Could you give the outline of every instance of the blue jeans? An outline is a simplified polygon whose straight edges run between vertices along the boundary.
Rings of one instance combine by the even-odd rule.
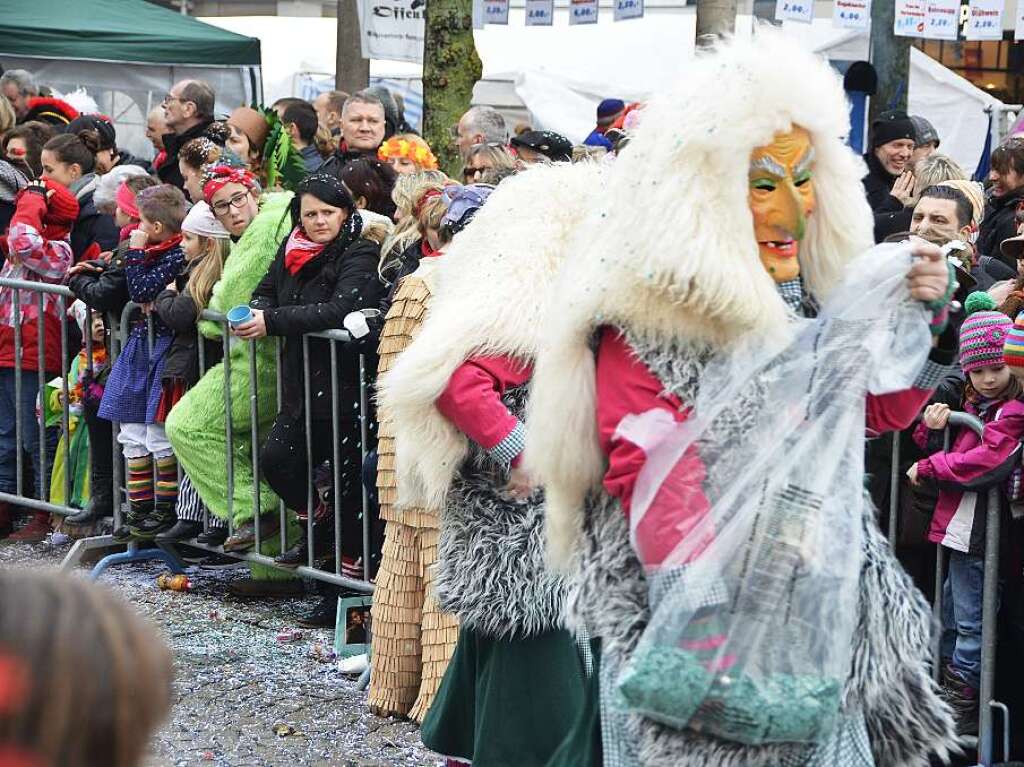
[[[22,449],[32,463],[34,478],[32,485],[23,487],[23,496],[34,498],[38,496],[40,477],[44,479],[45,492],[41,500],[46,500],[49,494],[50,474],[60,434],[60,427],[46,428],[45,466],[41,463],[39,449],[39,422],[35,412],[39,391],[39,375],[35,371],[23,370],[21,378],[21,402],[20,406]],[[3,367],[0,371],[0,491],[13,494],[17,492],[16,431],[15,423],[17,415],[15,381],[15,369]]]
[[[982,609],[984,558],[956,551],[949,551],[949,563],[947,577],[943,586],[942,621],[942,658],[951,658],[951,666],[964,677],[968,684],[977,689],[980,683],[982,636]]]

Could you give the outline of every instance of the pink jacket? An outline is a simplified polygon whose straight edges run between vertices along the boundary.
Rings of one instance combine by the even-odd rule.
[[[932,479],[939,483],[940,491],[928,534],[928,540],[954,550],[980,556],[984,553],[985,525],[989,487],[999,480],[995,477],[1010,460],[1020,460],[1021,441],[1024,436],[1024,402],[1012,400],[1004,403],[991,405],[980,417],[986,422],[981,438],[970,428],[961,428],[949,452],[938,452],[918,462],[918,477]],[[918,445],[927,450],[930,435],[935,434],[922,423],[915,429],[914,438]],[[978,409],[968,402],[964,410],[973,415],[979,415]]]

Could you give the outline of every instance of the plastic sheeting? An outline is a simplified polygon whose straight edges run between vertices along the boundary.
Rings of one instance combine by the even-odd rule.
[[[791,338],[783,332],[751,339],[713,356],[701,373],[699,390],[689,418],[678,425],[658,410],[626,417],[617,430],[647,453],[631,502],[631,542],[648,574],[652,617],[620,679],[620,692],[634,710],[657,721],[743,743],[823,742],[835,727],[851,662],[853,632],[858,622],[858,583],[863,561],[862,535],[865,510],[863,441],[866,397],[912,388],[932,345],[926,308],[910,298],[905,276],[911,264],[910,247],[905,244],[878,246],[854,261],[816,319],[794,319]]]

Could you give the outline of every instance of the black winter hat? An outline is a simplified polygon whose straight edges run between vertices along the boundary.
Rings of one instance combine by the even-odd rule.
[[[916,143],[917,137],[913,122],[905,112],[896,110],[890,110],[882,113],[871,125],[871,147],[874,149],[892,141],[908,139]]]
[[[940,140],[936,129],[926,118],[914,115],[910,117],[915,129],[916,136],[915,141],[917,146],[921,146],[934,143],[936,147],[940,145]]]
[[[530,149],[543,155],[553,162],[571,162],[573,145],[568,139],[560,134],[550,131],[527,131],[510,139],[510,144],[514,147],[522,147]]]

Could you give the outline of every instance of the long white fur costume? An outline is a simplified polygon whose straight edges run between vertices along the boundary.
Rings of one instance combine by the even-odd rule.
[[[552,292],[555,275],[570,249],[569,243],[582,219],[598,204],[603,192],[604,167],[593,164],[538,166],[506,180],[495,190],[467,228],[449,246],[438,274],[429,314],[415,340],[377,384],[379,401],[392,414],[395,430],[399,495],[397,504],[441,508],[452,479],[467,453],[468,441],[433,406],[458,366],[471,356],[508,354],[532,361],[547,332],[542,318],[549,304],[558,300]]]
[[[572,623],[586,623],[604,642],[603,664],[612,670],[633,647],[646,619],[646,591],[639,565],[631,551],[621,511],[607,515],[607,501],[588,507],[588,495],[598,496],[606,462],[598,444],[595,419],[595,362],[590,343],[596,328],[607,323],[629,328],[635,338],[662,348],[724,347],[751,332],[786,333],[787,310],[759,259],[748,202],[748,171],[751,152],[797,124],[810,132],[815,152],[814,177],[817,205],[801,248],[801,271],[807,291],[819,300],[829,294],[847,262],[872,244],[872,216],[862,191],[863,163],[840,140],[848,131],[846,101],[837,75],[827,64],[776,32],[761,29],[752,41],[732,43],[692,65],[683,81],[651,101],[630,144],[608,172],[607,189],[598,208],[580,226],[572,249],[584,255],[563,272],[553,293],[559,298],[545,325],[546,338],[535,367],[528,418],[526,465],[545,487],[549,557],[554,566],[576,571],[577,589],[570,605]],[[847,691],[847,710],[863,714],[878,767],[927,764],[930,750],[943,757],[956,746],[950,711],[940,701],[927,669],[930,627],[928,606],[892,557],[872,520],[868,520],[858,645]],[[707,765],[758,767],[791,763],[794,753],[784,747],[749,748],[673,730],[633,716],[626,728],[643,765]],[[594,515],[584,541],[585,513]]]

